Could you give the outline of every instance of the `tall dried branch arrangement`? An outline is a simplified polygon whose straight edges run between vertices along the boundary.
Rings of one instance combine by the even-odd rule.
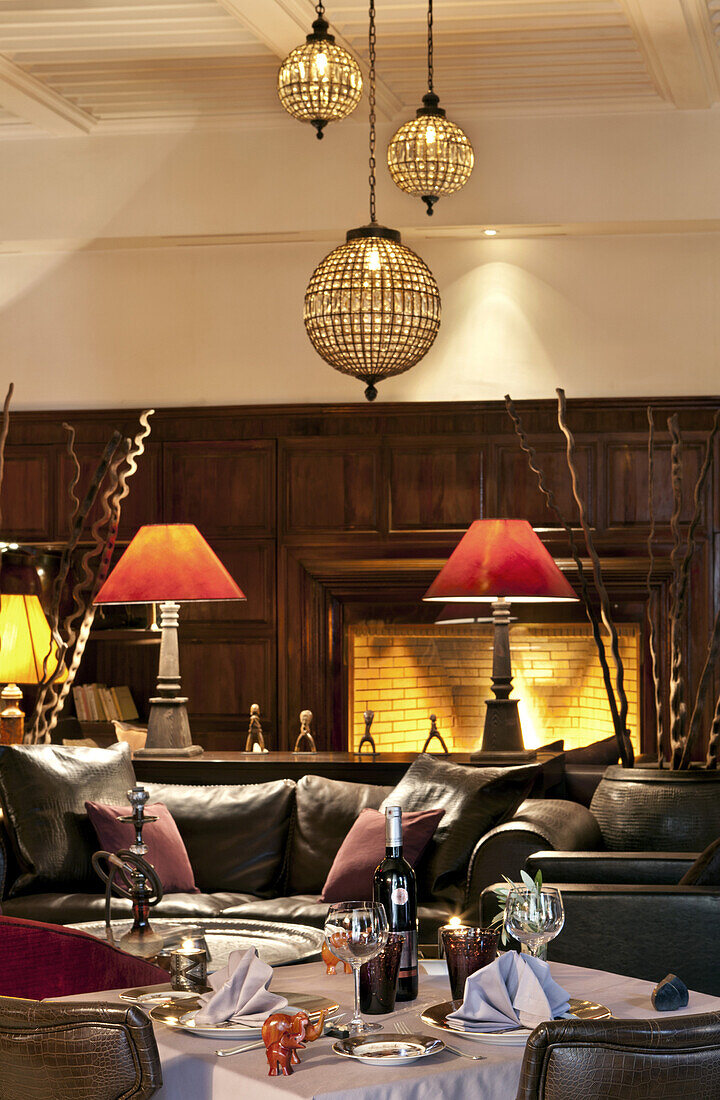
[[[673,504],[670,527],[673,544],[671,559],[673,574],[670,607],[670,643],[671,661],[669,694],[670,710],[670,742],[671,768],[679,768],[684,742],[686,707],[683,697],[684,689],[682,662],[682,622],[679,612],[679,558],[682,547],[680,520],[682,505],[683,475],[682,461],[683,445],[680,433],[678,416],[674,415],[667,421],[671,439],[671,473]]]
[[[107,575],[117,537],[122,503],[129,491],[128,481],[137,470],[137,461],[144,452],[146,439],[150,432],[149,418],[155,410],[146,410],[139,418],[140,428],[132,440],[115,432],[108,443],[81,502],[76,493],[80,470],[74,444],[75,432],[71,425],[63,425],[68,435],[67,450],[72,468],[68,492],[72,508],[69,523],[69,534],[54,587],[49,619],[54,639],[59,646],[60,660],[54,673],[47,676],[47,659],[44,668],[46,673],[39,689],[35,708],[25,741],[36,743],[49,741],[71,688],[85,649],[95,615],[94,598]],[[74,553],[80,540],[90,511],[99,497],[101,512],[91,528],[92,545],[82,556],[81,574],[72,591],[72,608],[60,623],[60,608]]]
[[[652,583],[654,568],[654,551],[653,547],[655,531],[654,488],[654,446],[655,438],[653,409],[649,406],[647,410],[648,426],[648,511],[650,526],[647,543],[648,555],[648,568],[646,577],[647,609],[649,636],[649,647],[651,658],[656,718],[656,741],[658,766],[662,768],[664,759],[663,741],[664,737],[660,671],[659,666],[656,615],[658,610],[654,606]]]
[[[506,407],[519,440],[521,449],[527,456],[530,469],[536,477],[539,489],[545,499],[546,505],[566,534],[578,577],[583,604],[591,627],[601,666],[605,688],[607,694],[620,757],[624,766],[632,766],[632,748],[625,730],[621,727],[618,707],[612,687],[611,676],[605,648],[600,629],[600,623],[591,600],[586,575],[574,533],[569,523],[560,510],[553,491],[548,487],[544,473],[537,460],[537,453],[530,443],[522,425],[521,419],[509,394],[505,398]]]

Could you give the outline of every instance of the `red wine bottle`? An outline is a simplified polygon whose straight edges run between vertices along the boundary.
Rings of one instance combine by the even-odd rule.
[[[374,873],[374,901],[383,905],[386,912],[390,931],[403,934],[404,940],[401,958],[396,1001],[413,1001],[418,994],[417,898],[416,877],[411,865],[403,858],[402,835],[402,812],[399,806],[387,806],[386,811],[386,856]]]

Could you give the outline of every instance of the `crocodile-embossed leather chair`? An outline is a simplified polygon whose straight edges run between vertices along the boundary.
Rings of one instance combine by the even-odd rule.
[[[720,1012],[662,1019],[593,1021],[559,1020],[543,1023],[533,1031],[526,1046],[517,1100],[691,1100],[716,1100],[720,1095]]]
[[[146,1013],[138,1007],[98,1003],[51,1003],[0,997],[0,1100],[136,1100],[143,1100],[154,1095],[162,1085],[160,1060],[151,1022]]]

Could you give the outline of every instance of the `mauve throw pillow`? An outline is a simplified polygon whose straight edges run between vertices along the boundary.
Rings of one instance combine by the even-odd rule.
[[[319,900],[330,903],[354,900],[372,900],[374,871],[385,856],[385,815],[374,809],[364,809],[356,820],[343,842],[332,865]],[[402,817],[404,857],[414,869],[428,844],[444,813],[443,809],[404,813]]]
[[[143,840],[148,849],[146,858],[154,867],[162,883],[164,893],[199,893],[186,849],[175,822],[167,807],[163,803],[147,804],[145,811],[148,816],[156,816],[158,821],[145,824],[143,831]],[[129,807],[107,805],[86,801],[85,806],[102,850],[113,852],[123,849],[129,849],[135,838],[133,824],[120,822],[117,816],[127,816]]]

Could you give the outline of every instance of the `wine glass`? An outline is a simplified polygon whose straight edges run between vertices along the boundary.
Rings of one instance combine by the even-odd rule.
[[[369,1024],[363,1021],[360,1015],[360,968],[362,964],[379,953],[386,945],[388,934],[388,924],[385,909],[381,904],[361,901],[350,901],[332,905],[328,912],[324,927],[326,939],[331,952],[352,966],[354,978],[354,1014],[348,1026],[353,1035],[380,1029],[381,1024]]]
[[[558,889],[554,887],[542,886],[539,890],[535,888],[515,887],[509,892],[505,908],[504,922],[507,933],[526,946],[531,956],[540,957],[544,946],[559,934],[563,927],[565,918],[562,898]]]

